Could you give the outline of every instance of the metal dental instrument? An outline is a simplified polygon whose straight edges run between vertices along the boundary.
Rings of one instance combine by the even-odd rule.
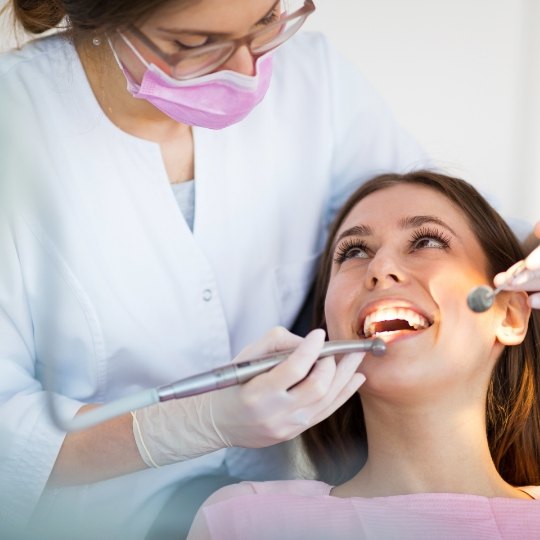
[[[236,363],[232,363],[156,388],[147,389],[103,405],[70,419],[65,419],[60,417],[54,402],[56,398],[53,392],[47,392],[49,411],[54,422],[61,430],[70,432],[85,429],[123,414],[160,402],[187,397],[244,383],[261,373],[268,371],[287,358],[296,349],[289,349]],[[386,344],[381,338],[345,341],[330,341],[325,343],[318,358],[335,355],[340,355],[353,352],[370,352],[376,356],[382,356],[386,351]]]
[[[286,359],[295,349],[270,354],[250,360],[223,366],[210,371],[180,380],[168,385],[157,388],[159,401],[166,401],[172,399],[177,399],[227,387],[244,383],[261,373],[268,371]],[[318,358],[355,352],[370,352],[376,356],[382,356],[386,350],[386,344],[381,338],[374,339],[343,341],[331,341],[325,343]]]
[[[503,290],[504,286],[511,285],[513,281],[522,271],[526,270],[526,266],[525,261],[520,261],[520,263],[505,282],[495,289],[487,285],[483,285],[473,288],[467,297],[467,303],[469,308],[474,312],[481,313],[486,311],[492,307],[496,295]]]

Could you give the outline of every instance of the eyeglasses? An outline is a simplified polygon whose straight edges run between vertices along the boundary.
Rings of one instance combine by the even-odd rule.
[[[146,63],[145,59],[126,34],[132,36],[149,51],[164,61],[170,69],[169,75],[179,80],[184,80],[208,74],[223,64],[242,46],[247,46],[252,56],[256,58],[280,46],[297,32],[307,18],[316,9],[313,0],[306,0],[301,8],[291,13],[282,12],[278,20],[267,25],[263,29],[255,31],[237,39],[224,40],[187,50],[183,50],[172,54],[165,53],[136,27],[131,24],[125,31],[119,32],[126,43],[141,60]]]

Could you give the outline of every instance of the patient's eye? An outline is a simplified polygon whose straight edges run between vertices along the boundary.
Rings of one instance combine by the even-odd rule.
[[[365,259],[369,258],[367,246],[364,241],[357,239],[346,239],[337,246],[334,258],[334,262],[337,264],[341,264],[347,260],[352,259]]]
[[[414,251],[427,248],[442,249],[448,249],[450,246],[450,236],[436,229],[422,227],[414,231],[409,242],[411,251]]]

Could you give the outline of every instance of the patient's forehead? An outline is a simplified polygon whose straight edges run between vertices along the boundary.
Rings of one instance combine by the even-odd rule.
[[[399,228],[404,218],[416,216],[432,216],[442,220],[453,228],[459,229],[462,233],[474,236],[464,213],[451,201],[443,194],[427,186],[415,184],[393,186],[379,190],[369,195],[357,203],[351,210],[340,226],[338,234],[349,227],[362,224],[371,227],[388,227]]]

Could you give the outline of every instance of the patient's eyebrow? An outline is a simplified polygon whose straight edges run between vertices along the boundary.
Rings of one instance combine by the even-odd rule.
[[[334,247],[338,243],[344,238],[348,236],[369,236],[373,234],[372,228],[366,225],[358,225],[345,230],[341,233],[334,242]]]
[[[451,227],[442,220],[434,216],[428,215],[422,215],[418,216],[414,216],[402,218],[398,223],[402,229],[408,229],[413,228],[420,227],[426,224],[435,224],[443,227],[450,231],[454,236],[459,237]]]
[[[400,219],[398,223],[399,227],[403,229],[408,229],[420,227],[426,224],[435,224],[443,227],[450,231],[454,235],[459,238],[459,237],[451,227],[442,220],[434,216],[426,215],[421,215],[419,216],[411,216]],[[333,245],[334,248],[342,239],[351,236],[364,237],[373,235],[373,229],[369,226],[360,224],[347,229],[338,236]]]

